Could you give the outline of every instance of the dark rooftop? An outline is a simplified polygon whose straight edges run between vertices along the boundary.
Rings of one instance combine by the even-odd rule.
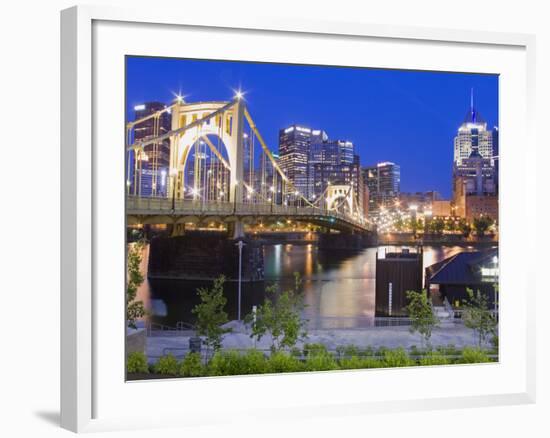
[[[429,283],[434,284],[457,284],[461,285],[480,284],[485,283],[481,275],[481,267],[490,264],[495,256],[498,257],[498,249],[494,248],[485,251],[461,252],[430,266],[426,268],[426,278]]]

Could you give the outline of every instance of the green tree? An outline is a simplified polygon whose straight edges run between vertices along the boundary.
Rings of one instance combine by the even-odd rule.
[[[405,224],[404,223],[403,219],[400,217],[398,217],[393,224],[396,231],[401,232],[403,229]]]
[[[433,329],[439,324],[439,320],[434,313],[425,290],[420,291],[422,292],[410,291],[405,292],[409,304],[406,307],[407,312],[412,322],[410,328],[411,333],[419,332],[421,338],[422,348],[424,348],[424,344],[429,345],[430,340]]]
[[[142,300],[136,300],[137,291],[140,285],[143,283],[144,279],[140,269],[142,258],[141,256],[144,245],[142,241],[129,245],[127,253],[127,277],[126,300],[126,316],[128,327],[136,329],[136,320],[144,316],[146,312]]]
[[[498,323],[489,308],[487,296],[478,290],[475,294],[472,289],[468,288],[467,290],[468,298],[464,303],[463,320],[465,326],[472,329],[477,332],[478,346],[480,348],[490,334],[494,334]]]
[[[469,237],[471,233],[471,227],[467,220],[464,218],[459,219],[458,228],[459,230],[465,238]]]
[[[453,219],[449,219],[445,224],[445,229],[450,232],[453,232],[458,230],[457,225]]]
[[[219,350],[223,339],[223,335],[231,331],[231,328],[223,328],[222,325],[228,322],[228,316],[224,309],[227,301],[223,294],[223,289],[225,281],[225,277],[223,275],[214,280],[213,288],[200,288],[197,290],[201,302],[192,309],[192,313],[197,316],[196,329],[198,335],[205,337],[204,343],[207,348],[206,355],[207,359],[211,349],[215,351]]]
[[[433,219],[430,223],[430,231],[438,235],[441,235],[445,227],[445,223],[443,219],[438,217],[438,218]]]
[[[415,237],[417,235],[417,231],[422,228],[422,224],[420,220],[415,218],[410,218],[407,225],[408,227],[412,232]]]
[[[305,307],[301,291],[301,279],[299,273],[294,273],[295,279],[294,288],[280,293],[276,285],[269,286],[266,290],[266,297],[263,303],[257,309],[255,317],[251,314],[246,317],[247,322],[253,321],[251,337],[259,341],[266,335],[270,336],[271,342],[271,352],[277,352],[285,348],[290,348],[294,346],[298,340],[305,338],[307,334],[305,327],[306,321],[301,318],[302,311]]]
[[[489,216],[479,216],[481,217],[474,218],[473,223],[474,228],[478,236],[483,236],[487,231],[493,224],[494,223],[493,219]]]

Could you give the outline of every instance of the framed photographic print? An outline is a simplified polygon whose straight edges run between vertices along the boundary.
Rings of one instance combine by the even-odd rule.
[[[62,426],[75,431],[195,424],[211,420],[214,411],[217,423],[248,416],[303,416],[532,402],[534,398],[533,282],[527,254],[534,245],[533,236],[522,233],[519,224],[536,224],[527,207],[535,197],[533,168],[528,165],[535,152],[531,126],[533,114],[533,37],[517,35],[240,17],[208,18],[79,6],[62,12]]]

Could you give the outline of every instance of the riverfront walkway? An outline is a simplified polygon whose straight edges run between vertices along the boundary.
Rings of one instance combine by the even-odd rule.
[[[360,348],[372,347],[377,348],[381,347],[394,348],[402,347],[408,349],[414,346],[421,347],[420,337],[417,333],[411,334],[408,326],[399,327],[371,327],[360,329],[333,329],[311,330],[308,333],[307,343],[320,343],[326,346],[329,351],[335,351],[337,347],[354,345]],[[186,354],[192,332],[186,332],[181,335],[174,333],[163,335],[159,333],[148,337],[146,351],[148,358],[154,359],[170,352],[177,356]],[[477,336],[472,330],[467,328],[462,324],[447,324],[434,330],[431,339],[431,343],[433,347],[453,345],[458,348],[468,346],[477,347]],[[270,345],[269,336],[265,337],[254,345],[254,340],[250,338],[248,333],[235,331],[224,336],[223,349],[247,349],[251,348],[268,349]],[[303,343],[298,343],[297,348],[302,347]],[[234,321],[231,325],[237,325]]]

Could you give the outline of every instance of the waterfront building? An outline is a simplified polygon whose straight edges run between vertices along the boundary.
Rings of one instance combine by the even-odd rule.
[[[401,192],[398,197],[400,209],[405,210],[409,209],[412,206],[416,206],[418,211],[423,211],[432,210],[432,207],[435,201],[442,199],[440,193],[436,191],[428,191],[426,192]]]
[[[142,155],[138,155],[134,161],[134,168],[129,176],[130,184],[130,193],[136,192],[142,196],[167,196],[169,172],[170,144],[169,138],[157,144],[150,144],[144,147]],[[167,110],[156,117],[152,117],[136,126],[134,130],[134,142],[150,138],[167,133],[171,128],[171,116]],[[166,104],[159,102],[148,102],[134,106],[134,121],[151,115],[166,108]]]
[[[370,215],[376,215],[382,206],[393,206],[398,199],[400,192],[400,166],[392,162],[381,162],[374,166],[366,167],[362,169],[364,184],[367,185],[369,193],[369,204],[368,209]]]
[[[455,309],[463,306],[464,300],[468,299],[467,288],[478,291],[487,296],[490,306],[496,309],[497,292],[495,286],[499,280],[498,248],[483,251],[461,252],[445,259],[426,268],[425,273],[425,288],[438,300],[447,300]]]
[[[453,206],[450,200],[433,200],[431,208],[433,218],[434,217],[449,217],[454,216],[454,211]]]
[[[419,247],[415,252],[411,252],[407,249],[397,252],[382,253],[377,250],[376,257],[376,284],[375,307],[375,316],[380,317],[407,316],[406,306],[408,304],[406,295],[406,291],[412,290],[417,291],[422,291],[422,277],[423,255],[422,247]]]
[[[459,178],[456,183],[457,190],[455,190],[453,203],[455,216],[464,218],[471,222],[474,218],[482,216],[489,216],[498,223],[499,219],[499,209],[498,196],[494,194],[484,194],[480,195],[472,194],[467,194],[466,189],[467,185],[465,181]]]

